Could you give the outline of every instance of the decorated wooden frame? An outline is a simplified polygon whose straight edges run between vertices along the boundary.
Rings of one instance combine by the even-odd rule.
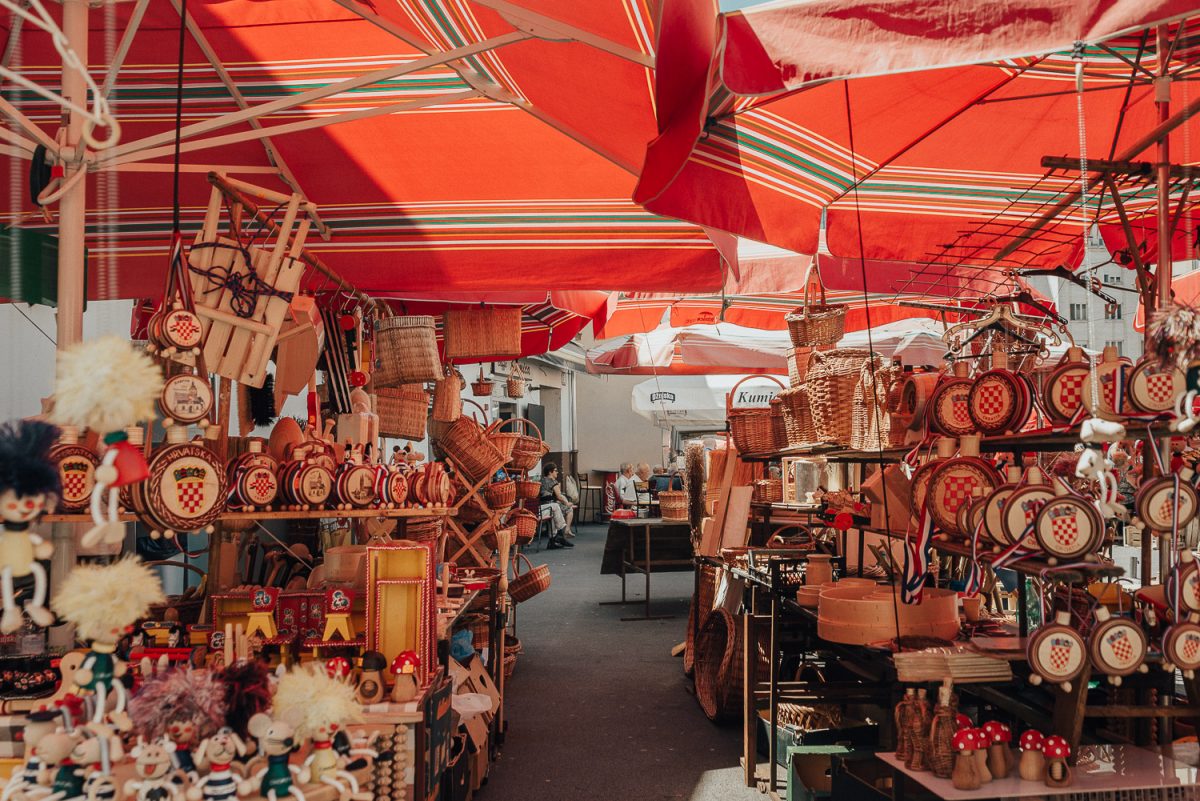
[[[435,667],[436,613],[435,554],[432,546],[421,543],[396,541],[367,547],[367,612],[366,621],[367,649],[382,652],[389,661],[402,651],[413,650],[422,660],[417,674],[423,686]]]

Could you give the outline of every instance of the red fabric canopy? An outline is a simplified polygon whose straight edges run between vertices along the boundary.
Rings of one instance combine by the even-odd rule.
[[[1111,0],[990,2],[951,0],[898,0],[884,3],[779,2],[719,17],[719,25],[705,27],[691,18],[664,16],[659,55],[659,136],[651,145],[635,198],[651,210],[802,252],[816,252],[823,241],[836,257],[914,263],[889,291],[960,297],[983,296],[1006,288],[1011,269],[1076,264],[1083,225],[1078,203],[1056,211],[1056,204],[1079,185],[1078,171],[1050,171],[1041,163],[1045,156],[1066,156],[1078,164],[1080,141],[1072,42],[1083,39],[1086,145],[1088,158],[1151,158],[1144,137],[1158,122],[1150,76],[1156,58],[1154,37],[1137,30],[1195,9],[1185,2],[1122,3]],[[1153,210],[1154,187],[1137,178],[1119,186],[1126,206],[1135,219]],[[1172,52],[1173,68],[1188,70],[1198,55],[1187,30]],[[1117,218],[1110,201],[1099,196],[1094,179],[1088,201],[1103,223]],[[1175,141],[1200,141],[1200,120],[1176,131]],[[693,14],[714,14],[713,4],[692,0]],[[1185,94],[1177,83],[1172,93],[1178,111]]]
[[[203,174],[211,167],[277,191],[288,191],[284,174],[316,205],[329,237],[311,236],[310,249],[357,286],[371,293],[456,292],[478,293],[560,290],[713,290],[722,280],[721,254],[702,228],[649,213],[630,200],[644,143],[655,134],[650,72],[657,2],[606,0],[584,3],[523,2],[530,10],[502,15],[488,6],[508,7],[498,0],[403,0],[342,6],[332,0],[192,0],[187,7],[196,24],[185,45],[183,224],[187,240],[200,222],[210,189]],[[88,184],[89,295],[94,298],[142,297],[162,291],[172,217],[170,159],[179,18],[170,3],[151,2],[112,91],[112,107],[124,130],[118,147],[96,155]],[[266,114],[259,122],[274,133],[269,141],[219,139],[193,151],[206,138],[253,135],[246,121],[200,133],[189,127],[238,111],[364,76],[358,85]],[[92,73],[101,81],[136,3],[116,3],[106,12],[92,11],[89,61]],[[60,61],[47,36],[25,25],[12,66],[48,89],[58,90]],[[14,91],[14,103],[53,136],[60,108],[31,93]],[[27,198],[4,213],[2,221],[50,230]],[[9,185],[24,186],[29,164],[13,155],[2,160]],[[445,65],[433,64],[441,54],[466,47],[479,49]],[[336,117],[338,124],[296,130],[316,119]],[[327,286],[320,277],[310,277],[309,290]],[[415,61],[429,66],[398,74]]]

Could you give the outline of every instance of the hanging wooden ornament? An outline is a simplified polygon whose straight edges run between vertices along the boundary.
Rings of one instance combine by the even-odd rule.
[[[1178,479],[1173,475],[1165,475],[1143,482],[1139,487],[1135,496],[1135,508],[1138,518],[1150,529],[1161,532],[1170,531],[1177,527],[1181,529],[1188,525],[1196,516],[1200,503],[1196,490],[1190,482]],[[1176,497],[1176,488],[1178,488],[1178,501]]]
[[[337,508],[345,510],[356,508],[366,508],[374,504],[376,500],[375,481],[376,475],[374,467],[349,460],[340,465],[334,481],[334,492],[337,503]]]
[[[979,436],[969,435],[960,439],[959,456],[950,459],[939,465],[930,477],[926,503],[936,526],[944,532],[965,537],[970,533],[959,529],[957,515],[960,506],[970,501],[976,488],[988,494],[1001,483],[1000,476],[993,465],[979,457]]]
[[[74,426],[61,426],[58,443],[49,451],[49,461],[54,464],[58,472],[61,484],[61,493],[57,505],[58,511],[67,513],[83,511],[88,506],[95,483],[95,471],[100,463],[100,458],[90,449],[78,443],[78,428]]]
[[[1083,391],[1090,371],[1082,348],[1071,346],[1067,351],[1062,360],[1045,381],[1043,395],[1043,405],[1047,414],[1054,423],[1063,424],[1073,419],[1083,405]]]
[[[982,515],[983,519],[985,532],[990,539],[1002,548],[1014,544],[1007,538],[1007,530],[1004,524],[1004,511],[1009,498],[1015,490],[1019,487],[1022,475],[1021,467],[1011,465],[1005,468],[1005,482],[999,486],[985,497]]]
[[[936,456],[920,465],[913,474],[910,484],[910,507],[914,517],[919,517],[921,511],[925,506],[927,500],[929,481],[934,471],[945,461],[953,457],[957,449],[957,440],[947,437],[938,438],[936,445]]]
[[[1031,410],[1031,401],[1029,385],[1021,375],[1008,369],[1007,353],[996,351],[992,357],[992,368],[974,380],[968,396],[968,412],[974,427],[983,434],[991,436],[1018,431],[1025,425]]]
[[[189,372],[183,372],[172,376],[166,380],[158,400],[159,409],[165,420],[164,425],[175,423],[186,425],[197,423],[207,418],[214,402],[212,388],[206,377],[202,377]]]
[[[1043,626],[1030,638],[1027,649],[1027,658],[1032,671],[1029,682],[1037,686],[1043,682],[1060,686],[1065,692],[1070,692],[1073,681],[1081,675],[1087,665],[1087,647],[1080,633],[1070,626],[1070,612],[1058,611],[1053,622]]]
[[[1163,414],[1171,411],[1179,394],[1185,390],[1186,380],[1183,372],[1173,365],[1164,367],[1156,358],[1148,356],[1140,360],[1129,373],[1125,383],[1126,397],[1129,403],[1136,411],[1147,414]]]
[[[1162,638],[1163,666],[1166,670],[1180,669],[1185,679],[1192,679],[1200,668],[1200,616],[1192,611],[1184,618],[1167,629]]]
[[[1101,361],[1095,365],[1095,369],[1084,383],[1082,390],[1083,405],[1091,415],[1108,421],[1117,422],[1123,420],[1122,409],[1125,398],[1125,387],[1127,372],[1130,366],[1129,360],[1121,357],[1114,346],[1106,346],[1103,351]],[[1092,390],[1095,382],[1097,390]]]
[[[293,510],[318,509],[323,508],[329,500],[333,492],[334,481],[333,472],[327,464],[327,460],[317,456],[310,455],[310,446],[303,446],[292,451],[292,458],[283,465],[279,475],[280,491]]]
[[[1054,485],[1055,494],[1041,508],[1034,523],[1034,531],[1039,547],[1049,558],[1050,564],[1055,564],[1059,561],[1075,561],[1097,550],[1103,541],[1104,531],[1104,522],[1093,502],[1072,492],[1060,482],[1056,481]]]
[[[1145,662],[1148,646],[1147,638],[1139,625],[1130,618],[1112,615],[1106,607],[1098,606],[1095,613],[1096,625],[1089,636],[1088,649],[1092,664],[1096,672],[1106,675],[1111,684],[1120,686],[1123,677],[1136,672],[1147,672],[1148,668]]]
[[[378,502],[383,508],[400,508],[406,504],[409,490],[409,475],[398,466],[385,467],[377,465],[376,490]]]
[[[1009,497],[1004,507],[1003,522],[1006,540],[1013,544],[1020,542],[1022,548],[1035,552],[1041,550],[1037,539],[1035,521],[1042,507],[1055,496],[1054,490],[1039,467],[1031,467],[1025,472],[1020,485]]]
[[[958,437],[973,433],[976,429],[970,415],[970,394],[973,383],[967,376],[967,366],[965,362],[959,362],[954,365],[952,376],[942,379],[932,393],[927,409],[930,429],[945,436]]]

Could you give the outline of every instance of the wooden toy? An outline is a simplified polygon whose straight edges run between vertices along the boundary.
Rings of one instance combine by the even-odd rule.
[[[250,787],[244,788],[230,767],[235,759],[246,754],[247,748],[241,738],[230,728],[223,728],[211,737],[202,741],[196,749],[197,767],[206,773],[189,787],[186,792],[187,801],[231,801],[239,795],[249,794]]]
[[[310,770],[289,763],[289,757],[297,747],[293,728],[284,721],[274,719],[265,713],[259,713],[249,718],[248,729],[251,735],[258,739],[260,757],[265,758],[266,765],[248,781],[241,784],[240,794],[248,794],[257,788],[258,793],[270,801],[291,797],[305,801],[304,795],[296,785],[309,782]]]
[[[955,764],[951,779],[954,787],[960,790],[975,790],[980,788],[982,784],[976,752],[983,747],[976,729],[964,728],[955,733],[952,740],[952,744],[957,753]]]
[[[12,633],[22,626],[22,615],[14,600],[14,579],[32,575],[34,579],[34,595],[25,608],[32,622],[41,626],[53,625],[54,616],[45,606],[48,585],[46,571],[37,560],[50,558],[54,547],[28,529],[45,511],[51,511],[61,491],[60,474],[51,458],[51,449],[59,431],[53,426],[39,421],[25,420],[6,424],[0,428],[0,576],[3,612],[0,616],[0,632]]]
[[[294,668],[280,679],[274,702],[274,713],[294,728],[298,739],[311,740],[312,749],[304,764],[312,782],[325,784],[336,788],[339,798],[354,801],[370,801],[371,793],[361,793],[357,779],[345,767],[348,761],[333,749],[334,736],[347,725],[363,720],[362,707],[356,700],[354,687],[339,677],[311,666]],[[344,659],[347,676],[350,664]]]
[[[1072,783],[1073,777],[1072,772],[1066,761],[1071,753],[1070,746],[1064,738],[1056,735],[1052,735],[1044,740],[1042,746],[1042,751],[1046,761],[1045,784],[1052,787],[1061,787],[1068,786]]]
[[[1040,731],[1029,729],[1022,734],[1019,743],[1021,755],[1018,765],[1018,772],[1022,780],[1029,781],[1041,781],[1045,774],[1045,757],[1042,751],[1044,738]]]
[[[987,740],[988,766],[990,772],[994,778],[999,779],[1007,778],[1015,766],[1015,759],[1010,748],[1012,736],[1011,730],[1007,724],[996,721],[988,721],[981,729]]]
[[[408,703],[416,698],[420,685],[415,672],[422,662],[414,651],[403,651],[393,660],[390,671],[394,677],[394,683],[390,698],[397,703]]]
[[[136,744],[129,752],[134,759],[137,778],[126,781],[123,790],[126,797],[134,798],[138,801],[183,801],[184,793],[181,784],[174,780],[175,765],[174,758],[175,745],[171,740],[163,739],[147,743],[140,735]]]

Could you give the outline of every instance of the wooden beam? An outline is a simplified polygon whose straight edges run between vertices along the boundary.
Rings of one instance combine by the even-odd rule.
[[[1134,263],[1140,291],[1145,292],[1152,290],[1153,281],[1141,257],[1134,233],[1123,202],[1112,176],[1106,173],[1103,177],[1103,182],[1112,196],[1114,205],[1119,216],[1130,255]],[[1094,347],[1094,342],[1088,344]]]

